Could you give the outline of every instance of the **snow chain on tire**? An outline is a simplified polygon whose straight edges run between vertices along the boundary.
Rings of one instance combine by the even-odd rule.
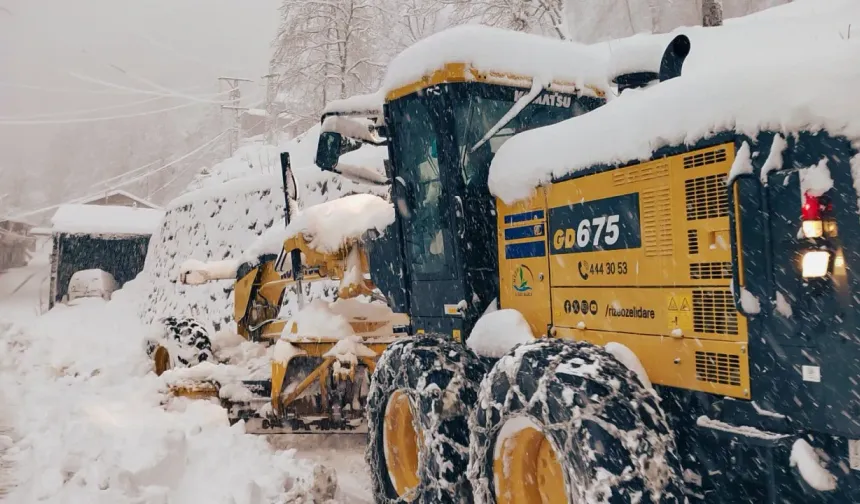
[[[163,340],[171,341],[170,346],[178,348],[179,352],[171,352],[170,359],[171,367],[190,367],[205,361],[215,362],[207,329],[201,324],[192,318],[171,316],[159,320],[164,327]],[[152,359],[160,342],[156,340],[149,340],[147,344],[147,355]]]
[[[366,456],[371,474],[375,502],[389,504],[410,502],[432,504],[458,504],[471,502],[471,488],[466,476],[469,452],[468,447],[468,417],[476,401],[481,380],[487,369],[486,364],[467,348],[442,336],[427,336],[418,338],[405,338],[390,345],[380,358],[372,378],[367,404],[368,426],[368,440]],[[407,394],[414,411],[413,422],[423,438],[419,453],[418,472],[419,484],[411,496],[398,497],[387,470],[384,440],[384,418],[389,399],[396,390]]]
[[[471,431],[469,477],[473,485],[475,502],[479,504],[496,503],[494,476],[494,455],[499,433],[508,420],[522,417],[540,430],[552,447],[565,478],[564,486],[569,502],[634,503],[685,503],[679,461],[673,436],[655,396],[643,387],[637,376],[600,347],[588,343],[563,340],[541,340],[519,346],[499,360],[483,381],[475,410],[468,423]]]

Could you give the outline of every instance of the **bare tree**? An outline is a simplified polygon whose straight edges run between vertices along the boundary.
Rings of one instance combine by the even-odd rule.
[[[447,27],[447,20],[444,15],[446,5],[443,1],[435,0],[383,0],[378,3],[379,12],[387,28],[381,32],[395,46],[387,51],[392,55],[426,37]]]
[[[478,21],[484,24],[520,31],[541,34],[555,37],[564,40],[570,40],[571,36],[567,25],[566,0],[441,0],[446,3],[454,5],[454,20],[458,22]]]
[[[379,27],[374,15],[376,11],[370,0],[284,0],[281,9],[282,22],[276,37],[272,64],[281,76],[279,87],[288,98],[288,112],[300,120],[315,120],[323,106],[329,101],[368,91],[377,85],[381,68],[385,66],[377,62],[373,49],[378,40],[377,34]]]

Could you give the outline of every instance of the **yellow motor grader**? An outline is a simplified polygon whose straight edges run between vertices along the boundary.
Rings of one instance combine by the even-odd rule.
[[[182,284],[195,285],[218,280],[234,280],[234,317],[238,334],[246,340],[268,347],[271,358],[271,375],[261,379],[240,379],[241,387],[254,395],[254,399],[223,393],[217,370],[207,377],[204,372],[178,373],[178,378],[170,382],[172,395],[196,398],[219,397],[230,413],[231,421],[247,420],[249,429],[275,433],[281,427],[293,432],[336,431],[359,432],[364,419],[363,404],[376,358],[408,323],[404,316],[393,313],[386,305],[376,302],[381,297],[369,279],[367,244],[394,219],[392,204],[383,199],[369,194],[357,194],[314,206],[295,214],[295,185],[292,178],[288,153],[283,153],[281,162],[286,191],[285,229],[273,229],[259,243],[281,244],[279,252],[263,245],[248,258],[205,263],[190,259],[180,266],[179,280]],[[193,321],[171,319],[166,321],[171,335],[154,344],[151,353],[156,374],[161,375],[172,368],[195,366],[204,361],[217,364],[220,359],[202,328]],[[319,222],[349,222],[369,213],[377,216],[378,226],[332,235],[331,229],[319,229]],[[309,304],[304,301],[304,285],[315,282],[335,284],[335,302],[319,300]],[[299,312],[286,317],[279,317],[282,306],[292,294]],[[318,334],[319,321],[331,331],[331,327],[319,318],[339,320],[333,334]],[[303,316],[305,310],[314,312],[316,323]]]

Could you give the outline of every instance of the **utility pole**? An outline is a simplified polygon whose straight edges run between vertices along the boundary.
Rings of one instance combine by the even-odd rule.
[[[274,136],[276,124],[276,112],[274,107],[274,103],[277,95],[278,85],[277,77],[279,77],[278,73],[272,72],[262,77],[267,80],[266,105],[266,143],[271,145],[275,143]]]
[[[702,0],[702,10],[703,16],[702,25],[706,27],[719,26],[723,25],[723,17],[722,0]]]
[[[240,129],[241,111],[248,109],[240,106],[241,96],[241,92],[239,86],[239,82],[253,82],[253,80],[243,78],[231,77],[219,77],[218,80],[222,82],[226,82],[230,87],[229,99],[232,101],[232,105],[221,105],[221,110],[229,110],[233,111],[234,117],[234,122],[230,139],[230,146],[229,153],[231,157],[239,145],[240,135]]]

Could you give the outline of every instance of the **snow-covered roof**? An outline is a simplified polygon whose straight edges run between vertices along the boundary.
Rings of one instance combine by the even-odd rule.
[[[61,205],[51,219],[53,233],[116,235],[152,235],[158,228],[165,213],[161,210],[120,206],[90,205],[74,204],[76,205]]]
[[[465,80],[477,79],[480,74],[493,73],[500,75],[541,78],[544,82],[556,81],[573,82],[580,88],[591,86],[601,91],[610,89],[606,80],[606,59],[595,56],[593,50],[587,46],[572,42],[567,42],[540,36],[479,25],[464,25],[445,30],[424,39],[406,49],[390,62],[381,88],[387,93],[420,81],[449,64],[458,63],[466,65]]]
[[[598,163],[613,164],[649,159],[654,150],[667,145],[692,144],[717,132],[734,130],[742,134],[753,135],[762,130],[789,132],[826,129],[832,134],[860,141],[860,102],[854,98],[860,86],[860,44],[854,40],[843,40],[837,37],[786,45],[773,43],[746,51],[737,46],[736,58],[711,67],[703,65],[688,73],[686,63],[683,76],[643,90],[630,90],[596,110],[582,116],[550,126],[522,133],[505,143],[493,159],[489,179],[490,190],[504,201],[509,202],[529,197],[534,187]],[[691,57],[698,49],[693,38]]]
[[[324,110],[324,114],[343,113],[366,112],[376,114],[381,114],[383,103],[385,97],[383,92],[377,91],[377,92],[368,94],[352,96],[344,99],[336,100],[328,103]]]
[[[114,189],[98,195],[79,203],[86,204],[103,200],[104,200],[113,196],[122,196],[130,199],[145,207],[152,209],[157,209],[161,207],[145,199],[139,197],[127,191],[120,189]]]

